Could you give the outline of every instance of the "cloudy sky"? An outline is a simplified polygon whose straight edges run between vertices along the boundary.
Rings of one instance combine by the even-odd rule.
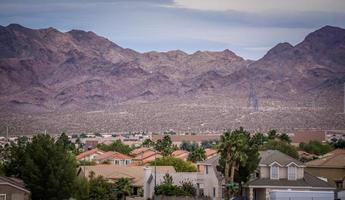
[[[79,29],[91,31],[108,38],[119,45],[142,52],[153,50],[164,51],[179,49],[191,53],[197,50],[220,50],[229,49],[241,56],[250,59],[257,59],[263,56],[267,50],[280,42],[289,42],[297,45],[308,33],[326,25],[331,25],[345,28],[345,0],[0,0],[0,25],[6,26],[11,23],[18,23],[31,28],[39,28],[54,27],[62,31],[68,31],[72,29]]]

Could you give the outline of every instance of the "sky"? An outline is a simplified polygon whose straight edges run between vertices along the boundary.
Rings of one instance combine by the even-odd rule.
[[[42,28],[53,27],[64,32],[74,29],[79,29],[94,32],[109,39],[124,48],[130,48],[140,52],[154,51],[166,51],[178,49],[191,53],[200,50],[220,51],[226,49],[230,49],[243,58],[256,60],[260,58],[271,48],[281,42],[288,42],[294,45],[302,41],[307,34],[326,25],[336,26],[345,28],[345,0],[0,0],[0,25],[5,26],[12,23],[17,23],[30,28]]]

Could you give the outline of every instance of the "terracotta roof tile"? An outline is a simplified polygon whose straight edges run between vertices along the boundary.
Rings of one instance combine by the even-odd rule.
[[[92,149],[84,152],[76,156],[77,161],[78,160],[86,157],[96,153],[98,152],[100,153],[104,153],[104,152],[96,148],[94,149]]]

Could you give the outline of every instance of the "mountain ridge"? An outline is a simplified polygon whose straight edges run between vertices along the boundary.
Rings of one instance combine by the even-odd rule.
[[[173,50],[165,52],[158,52],[154,51],[141,53],[131,49],[122,47],[105,38],[90,31],[76,30],[61,32],[54,28],[38,29],[30,29],[17,24],[12,24],[0,27],[0,70],[0,105],[1,115],[10,112],[17,113],[72,112],[80,110],[95,110],[127,104],[139,105],[144,102],[149,103],[174,101],[179,102],[191,101],[201,99],[207,102],[211,99],[218,98],[231,102],[231,107],[245,108],[257,110],[256,106],[279,109],[283,106],[291,107],[311,107],[310,109],[329,107],[338,110],[341,106],[342,85],[345,79],[345,29],[329,26],[323,27],[311,33],[301,42],[294,46],[286,42],[278,44],[267,52],[262,58],[256,61],[246,60],[228,49],[221,51],[199,51],[189,54],[180,50]]]

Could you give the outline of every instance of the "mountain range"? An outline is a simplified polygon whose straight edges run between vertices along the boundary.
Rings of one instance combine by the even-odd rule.
[[[101,111],[95,118],[103,122],[113,118],[118,118],[112,126],[104,125],[105,129],[99,128],[94,129],[95,125],[87,124],[83,117],[77,116],[72,125],[62,125],[67,131],[109,131],[117,129],[122,130],[139,130],[138,122],[147,120],[140,107],[152,116],[169,114],[169,106],[175,107],[177,116],[187,110],[197,109],[192,116],[185,116],[187,122],[179,123],[178,117],[167,118],[168,122],[149,120],[142,124],[142,130],[158,131],[170,128],[177,130],[191,126],[205,129],[228,128],[239,125],[247,125],[252,128],[264,129],[271,128],[296,129],[296,123],[277,125],[277,121],[269,119],[258,127],[250,122],[256,119],[246,119],[249,115],[261,113],[265,115],[272,110],[276,111],[272,115],[290,112],[284,119],[288,121],[296,114],[308,113],[307,117],[300,116],[310,121],[303,127],[302,121],[297,127],[304,128],[344,128],[343,114],[339,117],[338,113],[343,112],[345,72],[345,29],[330,26],[326,26],[309,34],[302,42],[294,46],[288,43],[281,43],[270,49],[264,57],[256,61],[244,59],[227,49],[219,52],[205,51],[198,51],[190,55],[180,50],[164,52],[154,52],[140,53],[133,50],[121,47],[105,38],[90,32],[79,30],[73,30],[63,33],[54,28],[40,29],[30,29],[17,24],[11,24],[5,27],[0,26],[0,111],[1,127],[11,126],[30,131],[40,130],[44,127],[55,132],[60,124],[66,124],[66,116]],[[220,124],[214,123],[204,126],[216,116],[223,116],[222,111],[231,109],[227,114],[236,116],[226,125],[227,115]],[[328,116],[328,122],[320,121],[324,116]]]

